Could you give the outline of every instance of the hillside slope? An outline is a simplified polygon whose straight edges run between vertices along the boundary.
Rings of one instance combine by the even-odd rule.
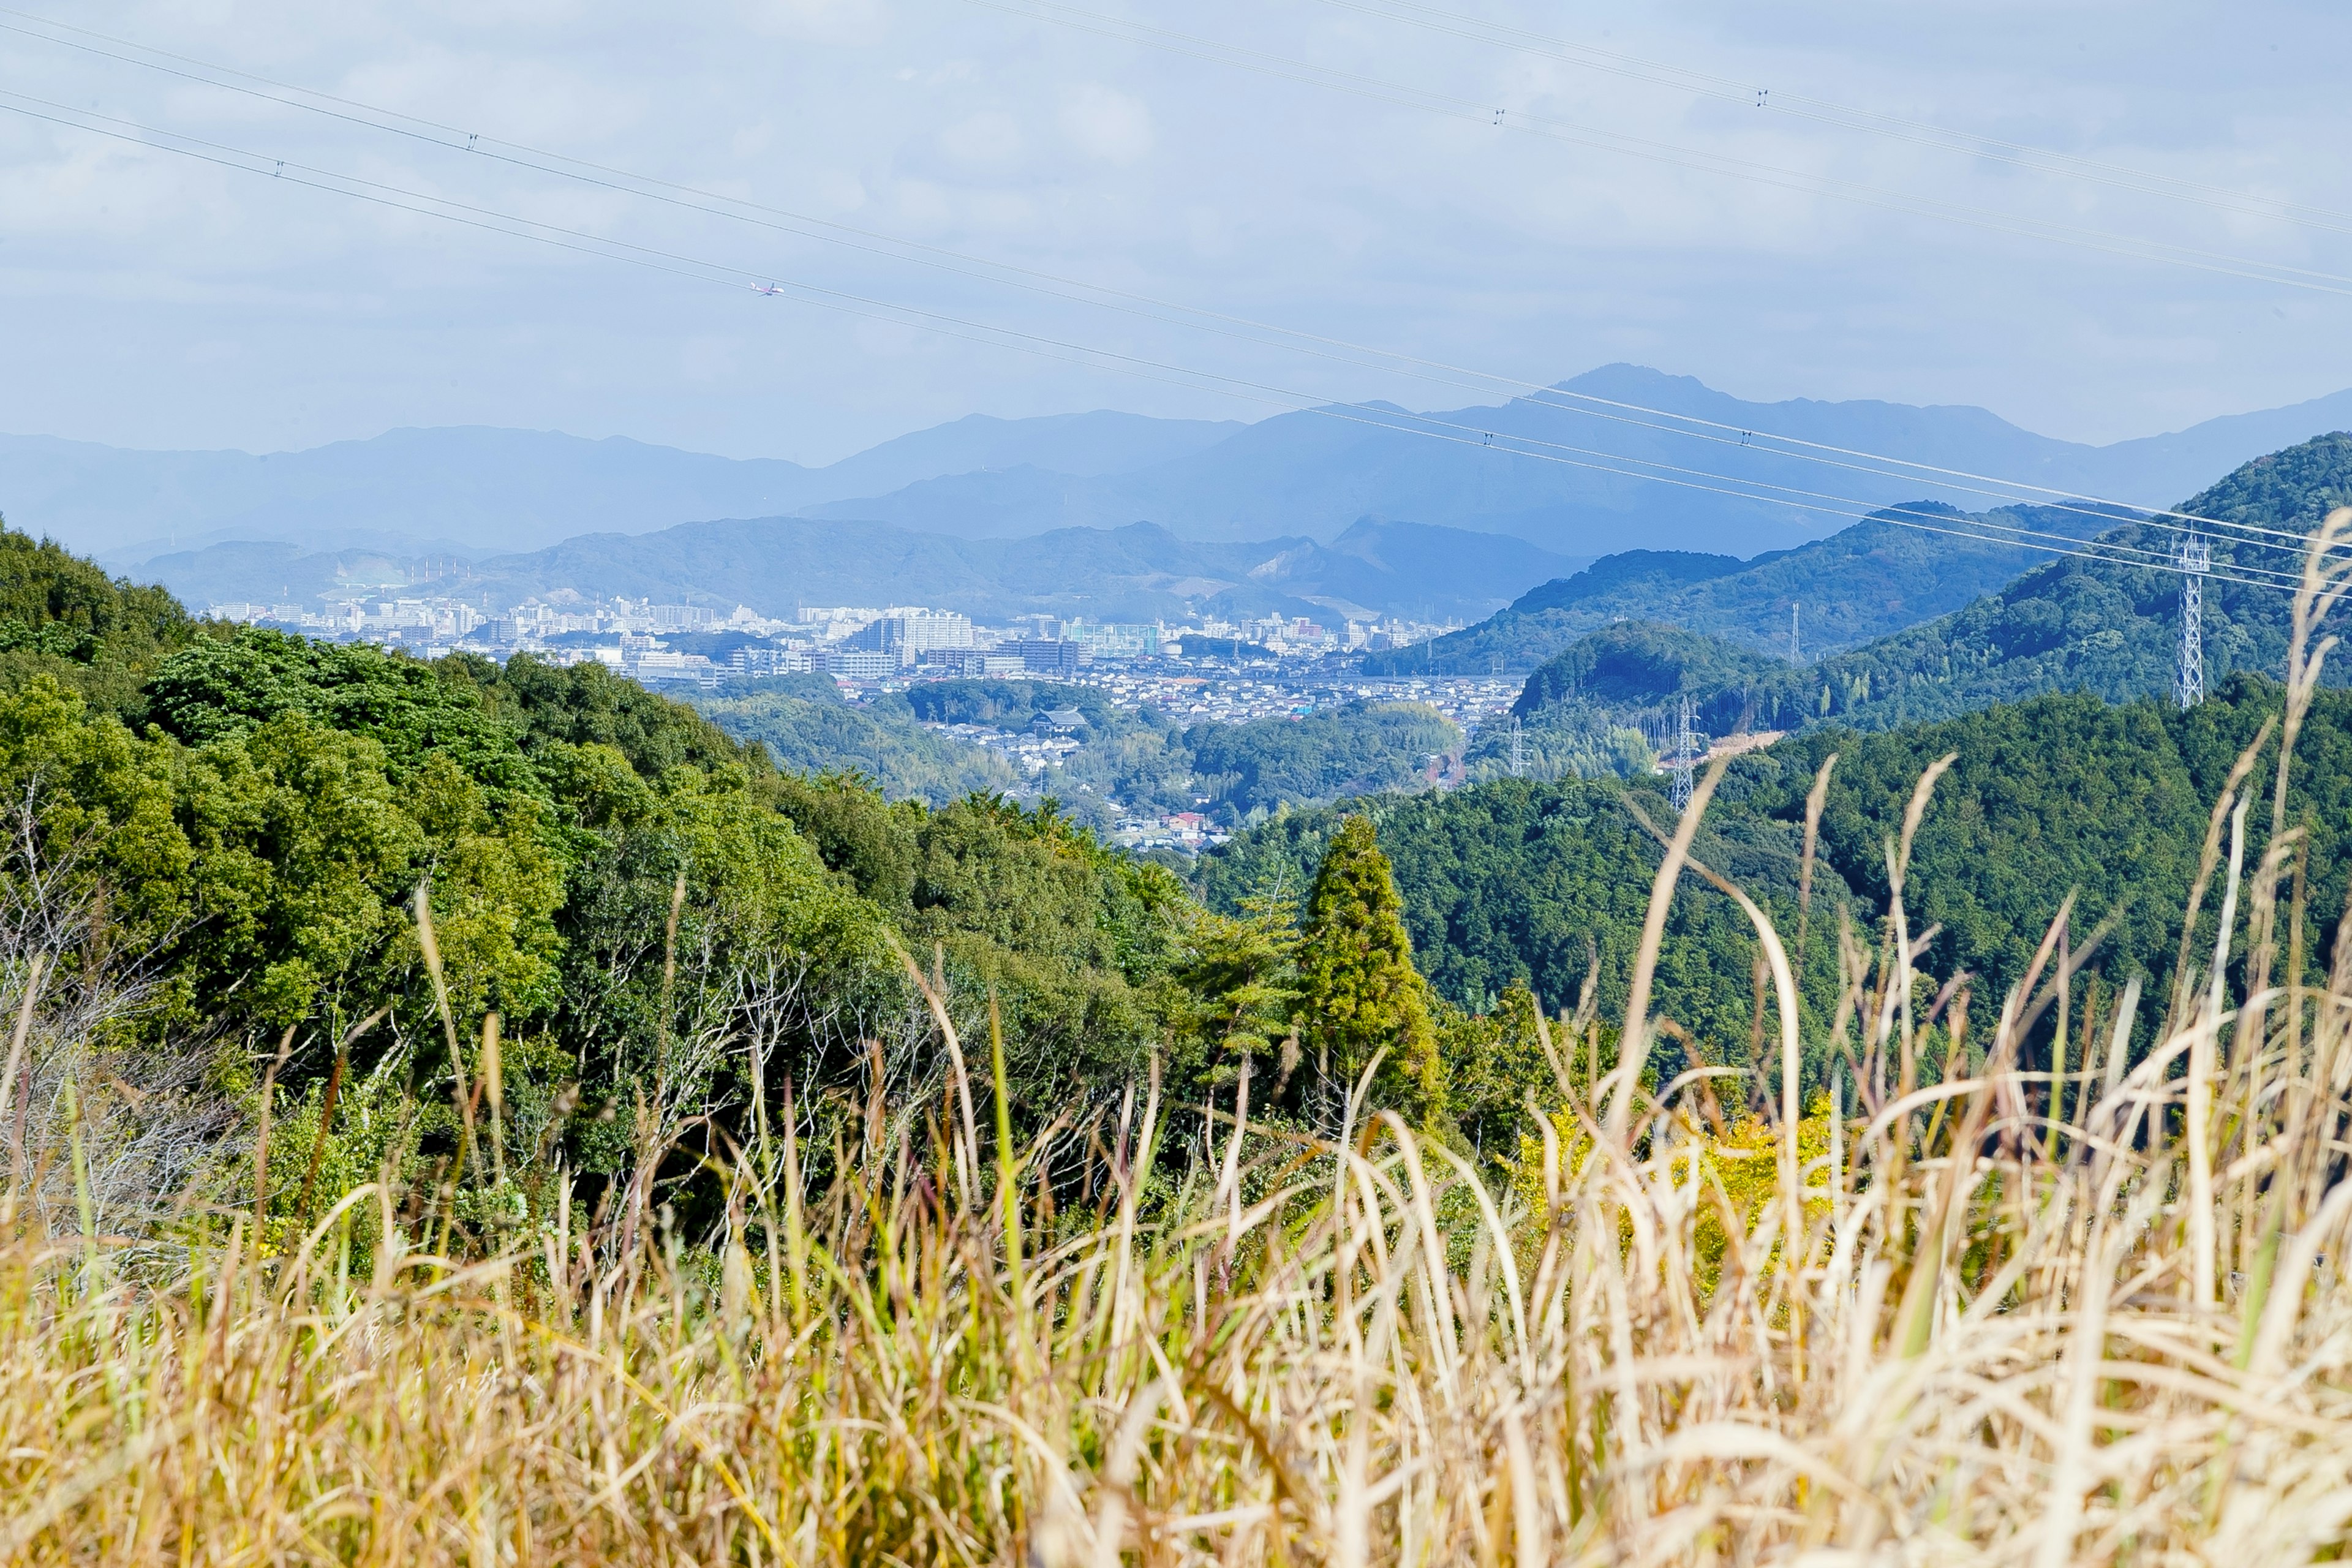
[[[1713,734],[1737,722],[1759,731],[1835,725],[1868,730],[1948,717],[2050,692],[2085,691],[2115,702],[2164,694],[2175,684],[2181,585],[2179,573],[2160,565],[2067,556],[2045,562],[1952,614],[1802,667],[1779,661],[1720,678],[1684,647],[1687,674],[1659,675],[1643,697],[1653,710],[1684,690],[1696,697]],[[2178,510],[2273,535],[2214,531],[2210,542],[2214,571],[2203,593],[2203,645],[2209,689],[2239,671],[2274,676],[2283,667],[2292,600],[2284,587],[2227,574],[2297,571],[2294,542],[2336,506],[2352,503],[2352,435],[2324,437],[2250,462]],[[1578,712],[1580,666],[1597,657],[1593,647],[1572,647],[1534,672],[1518,706],[1523,722],[1590,723],[1591,715]],[[2161,562],[2181,537],[2176,524],[2129,523],[2100,535],[2103,544]],[[2331,682],[2352,679],[2340,663],[2328,672]]]
[[[1914,847],[1911,930],[1940,927],[1927,964],[1937,973],[1971,973],[1980,1009],[2023,974],[2042,932],[2070,890],[2077,893],[2076,933],[2116,919],[2094,967],[2114,985],[2140,972],[2161,997],[2211,803],[2240,751],[2280,705],[2276,684],[2235,676],[2193,711],[2154,699],[2114,706],[2088,694],[2050,697],[1873,735],[1827,728],[1737,761],[1709,812],[1696,852],[1766,903],[1792,945],[1800,925],[1794,902],[1806,794],[1823,758],[1838,753],[1824,812],[1804,982],[1818,1036],[1836,1002],[1833,926],[1842,900],[1865,922],[1885,908],[1885,850],[1921,771],[1947,752],[1959,761],[1937,786]],[[1672,819],[1657,779],[1628,781],[1499,779],[1447,795],[1372,800],[1288,815],[1249,830],[1201,859],[1195,884],[1218,909],[1309,873],[1331,829],[1348,811],[1370,812],[1395,868],[1418,962],[1445,994],[1467,1005],[1526,981],[1549,1007],[1571,1003],[1592,971],[1604,1018],[1621,1009],[1659,849],[1633,811],[1662,826]],[[1701,1038],[1714,1060],[1745,1061],[1752,1016],[1752,932],[1729,900],[1687,879],[1669,921],[1659,975],[1660,1010]],[[2352,693],[2322,692],[2300,743],[2288,820],[2307,825],[2314,973],[2324,973],[2352,867]]]
[[[2112,512],[2087,509],[2013,508],[1975,516],[1931,502],[1914,502],[1896,512],[1878,514],[1820,541],[1749,558],[1643,549],[1606,556],[1579,574],[1539,585],[1486,620],[1411,650],[1367,656],[1367,674],[1521,672],[1530,669],[1596,628],[1626,619],[1670,623],[1762,652],[1784,655],[1789,649],[1791,605],[1800,606],[1800,647],[1808,655],[1842,651],[1959,608],[2010,582],[2042,556],[1999,531],[2024,530],[2067,539],[2089,538],[2116,521]]]

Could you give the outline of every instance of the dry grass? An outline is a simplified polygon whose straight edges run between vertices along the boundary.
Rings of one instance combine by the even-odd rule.
[[[1899,904],[1840,1011],[1885,1101],[1807,1129],[1790,1091],[1760,1143],[1711,1146],[1688,1111],[1695,1084],[1641,1093],[1635,1060],[1588,1087],[1574,1020],[1516,1180],[1487,1184],[1453,1151],[1360,1105],[1327,1141],[1249,1125],[1245,1078],[1173,1192],[1142,1178],[1171,1168],[1168,1110],[1147,1086],[1082,1140],[1065,1128],[1021,1149],[951,1034],[941,1100],[852,1104],[759,1133],[723,1173],[731,1207],[716,1253],[670,1235],[642,1184],[594,1226],[559,1209],[493,1258],[439,1258],[383,1185],[353,1190],[296,1246],[261,1258],[237,1219],[174,1282],[133,1277],[108,1247],[15,1217],[0,1263],[0,1552],[25,1563],[1111,1563],[2292,1562],[2335,1556],[2352,1519],[2352,1303],[2336,1277],[2352,1209],[2352,941],[2326,983],[2306,983],[2294,834],[2275,805],[2268,852],[2248,865],[2246,815],[2261,786],[2252,752],[2216,812],[2201,884],[2173,995],[2091,1006],[2056,924],[2033,974],[1973,1034],[1950,1017],[1930,1037]],[[2336,585],[2315,563],[2301,605],[2286,739],[2318,673],[2310,635]],[[1779,1047],[1800,1048],[1778,936],[1754,913],[1783,999]],[[1677,885],[1711,774],[1659,875],[1659,908]],[[2063,1073],[2019,1067],[2055,1030],[2070,1046]]]

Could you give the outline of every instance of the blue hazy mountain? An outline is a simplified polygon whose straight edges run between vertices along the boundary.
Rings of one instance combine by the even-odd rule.
[[[981,540],[1152,521],[1184,538],[1212,541],[1329,540],[1367,514],[1517,537],[1565,556],[1601,556],[1635,546],[1751,556],[1826,536],[1876,507],[1927,499],[1973,513],[2007,500],[1951,477],[1937,484],[1825,466],[1742,444],[1742,433],[1774,435],[2138,505],[2162,505],[2256,455],[2352,425],[2352,391],[2279,410],[2217,418],[2180,432],[2092,447],[2030,433],[1980,408],[1853,401],[1746,402],[1685,377],[1619,363],[1559,384],[1598,404],[1529,400],[1414,414],[1391,404],[1288,413],[1251,424],[1164,420],[1110,412],[1010,420],[974,416],[903,437],[824,468],[712,457],[632,441],[476,427],[406,430],[295,453],[138,452],[38,437],[0,437],[0,515],[121,565],[223,541],[289,541],[307,547],[470,556],[535,550],[584,533],[647,533],[689,521],[787,515],[885,523],[916,533]],[[1837,497],[1830,512],[1709,489],[1709,474]],[[1622,458],[1696,469],[1682,486],[1609,470]],[[1706,439],[1658,428],[1654,416],[1608,401],[1714,422]]]
[[[1012,420],[976,416],[899,437],[821,469],[778,459],[730,459],[619,438],[592,440],[554,433],[474,426],[402,430],[288,454],[137,451],[45,437],[0,436],[0,512],[13,525],[126,565],[179,549],[226,541],[281,541],[324,548],[478,555],[539,548],[578,534],[612,531],[643,532],[703,518],[780,515],[835,498],[896,490],[931,476],[1042,464],[1081,479],[1157,465],[1217,442],[1242,426],[1101,412]]]
[[[142,568],[196,606],[226,601],[311,602],[329,590],[381,585],[506,603],[565,590],[789,615],[803,605],[920,603],[992,618],[1034,612],[1135,621],[1203,612],[1225,616],[1305,616],[1328,626],[1346,616],[1392,614],[1475,620],[1541,583],[1586,565],[1514,538],[1365,518],[1328,544],[1297,535],[1254,542],[1191,542],[1153,524],[1060,530],[1013,539],[961,539],[870,522],[770,518],[683,524],[648,534],[592,533],[539,551],[472,561],[448,553],[404,558],[365,548],[312,552],[285,542],[230,542],[153,558]]]
[[[1602,555],[1632,545],[1749,556],[1823,537],[1875,508],[1925,499],[1972,512],[2024,496],[1914,472],[1896,478],[1762,450],[1742,439],[1761,433],[2045,488],[2054,499],[2079,496],[2160,507],[2251,458],[2352,424],[2352,390],[2289,408],[2212,420],[2186,431],[2097,447],[2034,435],[1979,408],[1857,401],[1747,403],[1687,378],[1620,363],[1559,384],[1559,392],[1606,402],[1533,401],[1414,414],[1390,405],[1286,413],[1245,427],[1214,445],[1134,472],[1086,479],[1022,470],[938,476],[887,496],[853,498],[809,508],[811,515],[886,521],[905,527],[978,535],[1150,518],[1191,539],[1251,538],[1294,531],[1322,538],[1367,512],[1518,536],[1563,553]],[[1695,469],[1680,485],[1607,470],[1623,458]],[[1776,501],[1716,492],[1711,475],[1808,493]],[[1715,426],[1701,437],[1661,428],[1654,416],[1609,403],[1665,411]],[[1828,511],[1795,504],[1829,498]]]

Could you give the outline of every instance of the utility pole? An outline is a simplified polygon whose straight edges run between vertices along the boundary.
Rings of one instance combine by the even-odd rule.
[[[2182,575],[2182,614],[2176,698],[2183,710],[2200,704],[2204,696],[2204,676],[2201,646],[2201,579],[2210,569],[2210,544],[2200,535],[2191,533],[2183,538],[2176,552],[2176,563]]]
[[[1522,726],[1520,719],[1515,715],[1512,722],[1510,761],[1510,769],[1514,777],[1524,776],[1524,757]]]
[[[1681,698],[1678,715],[1678,731],[1672,759],[1670,797],[1673,807],[1678,813],[1688,806],[1694,792],[1697,741],[1694,726],[1694,703],[1686,693]]]
[[[1801,663],[1800,613],[1800,603],[1792,601],[1790,607],[1791,615],[1789,659],[1792,665]]]

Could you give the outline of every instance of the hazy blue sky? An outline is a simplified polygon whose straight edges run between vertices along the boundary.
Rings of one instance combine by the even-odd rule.
[[[2352,242],[2342,62],[2352,56],[2352,16],[2343,5],[2071,0],[1944,5],[1342,0],[1087,0],[1087,10],[1408,89],[1463,106],[1455,116],[1260,71],[1045,19],[1031,0],[756,0],[655,6],[531,0],[205,0],[48,7],[109,35],[479,132],[955,252],[1538,383],[1624,358],[1696,376],[1738,395],[1973,403],[2049,434],[2105,441],[2352,385]],[[824,462],[892,434],[975,411],[1012,416],[1097,407],[1254,419],[1299,395],[1448,406],[1493,397],[729,221],[232,93],[0,31],[0,104],[41,99],[320,169],[748,272],[729,287],[534,244],[0,112],[0,429],[145,446],[302,447],[404,425],[495,423]],[[745,284],[794,280],[1267,386],[1258,401],[837,313]],[[2253,201],[2180,201],[1805,117],[1798,94],[2238,192]],[[1720,77],[1726,97],[1455,35],[1466,18]],[[1784,187],[1819,177],[1980,210],[1991,230]],[[2152,239],[2226,258],[2200,270],[2124,254]],[[1675,163],[1693,152],[1797,173],[1743,180]],[[2228,275],[2242,260],[2305,269],[2318,289]],[[2025,223],[2084,230],[2081,246],[1998,231]],[[1644,159],[1570,126],[1673,148]]]

